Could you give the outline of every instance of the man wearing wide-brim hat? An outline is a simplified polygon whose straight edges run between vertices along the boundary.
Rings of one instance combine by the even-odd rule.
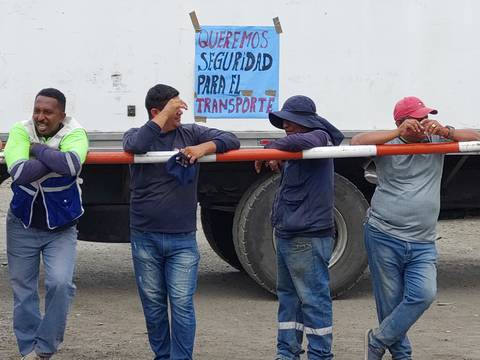
[[[328,267],[333,245],[334,225],[333,213],[334,187],[333,181],[334,173],[333,159],[313,159],[311,160],[290,160],[283,163],[276,161],[269,161],[264,164],[277,172],[281,169],[281,182],[273,204],[272,223],[274,229],[277,252],[277,294],[279,302],[278,319],[277,354],[276,360],[298,360],[302,349],[301,345],[304,332],[308,340],[307,356],[309,360],[332,359],[332,304],[330,296]],[[315,104],[309,97],[297,95],[287,99],[281,110],[269,114],[269,120],[275,127],[284,129],[287,135],[267,145],[266,148],[295,152],[322,146],[340,145],[344,135],[325,119],[316,114]],[[262,161],[255,161],[256,172],[261,171]]]

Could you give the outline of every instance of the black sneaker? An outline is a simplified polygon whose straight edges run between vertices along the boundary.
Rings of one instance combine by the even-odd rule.
[[[369,329],[365,331],[364,344],[364,360],[380,360],[383,358],[384,352],[380,352],[372,346],[370,345],[373,329]]]

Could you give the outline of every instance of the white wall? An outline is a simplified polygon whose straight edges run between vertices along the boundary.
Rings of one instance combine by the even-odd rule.
[[[239,1],[85,0],[81,1],[37,0],[0,0],[0,132],[6,132],[12,123],[30,117],[35,92],[44,87],[57,87],[66,93],[69,113],[74,116],[91,131],[122,131],[142,124],[146,119],[143,103],[147,89],[159,81],[178,88],[193,110],[194,31],[188,13],[196,10],[201,25],[272,25],[272,17],[279,16],[284,32],[280,38],[280,101],[293,94],[306,94],[316,101],[319,113],[344,130],[392,128],[392,112],[395,101],[404,96],[416,95],[424,99],[425,103],[439,109],[439,121],[461,127],[480,127],[475,110],[480,98],[478,89],[480,54],[480,23],[474,18],[480,11],[480,2],[473,0],[360,0],[249,0]],[[232,130],[271,130],[268,120],[256,119],[208,120],[207,125]],[[133,118],[126,116],[126,105],[137,105],[137,116]],[[193,122],[193,111],[189,110],[184,117],[184,122]],[[115,86],[111,78],[116,74],[121,74],[121,84]]]

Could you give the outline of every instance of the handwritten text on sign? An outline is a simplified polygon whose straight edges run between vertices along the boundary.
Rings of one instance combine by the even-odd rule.
[[[195,115],[213,118],[266,118],[268,112],[278,110],[279,36],[274,27],[264,27],[202,26],[201,31],[196,34],[195,75]]]

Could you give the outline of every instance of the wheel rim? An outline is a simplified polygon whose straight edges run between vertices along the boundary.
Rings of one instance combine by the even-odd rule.
[[[329,268],[335,265],[343,255],[345,251],[347,244],[348,235],[347,230],[347,225],[341,213],[335,208],[334,209],[335,235],[334,236],[333,250],[329,264]],[[272,235],[272,242],[275,253],[277,252],[274,232],[273,230]]]
[[[334,211],[335,233],[334,240],[333,249],[329,265],[329,269],[330,268],[335,265],[343,255],[347,246],[348,233],[347,229],[347,225],[344,218],[340,212],[334,207]]]

